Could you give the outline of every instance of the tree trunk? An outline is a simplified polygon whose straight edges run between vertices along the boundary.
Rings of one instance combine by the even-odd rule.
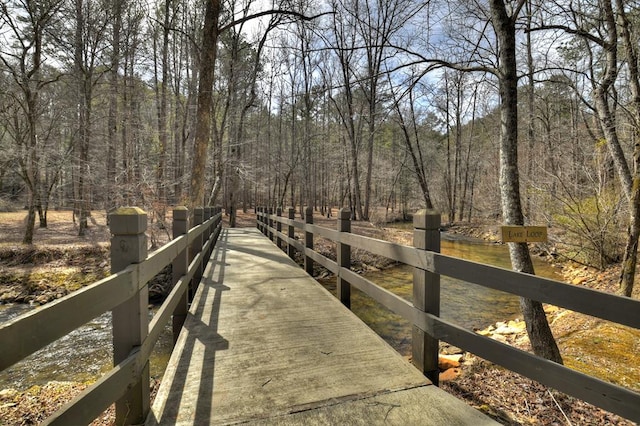
[[[621,25],[621,37],[624,44],[629,72],[629,80],[632,97],[632,112],[635,116],[634,124],[635,138],[633,157],[634,165],[633,176],[629,204],[629,221],[627,233],[627,238],[620,280],[620,293],[630,298],[633,291],[637,261],[638,243],[640,236],[640,112],[640,73],[638,69],[638,56],[635,44],[632,40],[629,21],[624,8],[623,0],[616,0],[618,14]]]
[[[208,0],[206,4],[203,31],[198,94],[197,99],[197,111],[193,160],[190,185],[190,207],[195,207],[203,204],[205,200],[205,177],[207,153],[211,134],[211,113],[213,98],[213,86],[217,53],[218,23],[221,6],[220,0]],[[222,155],[221,151],[218,155]]]
[[[520,197],[517,150],[518,124],[518,112],[516,58],[515,25],[515,17],[508,16],[504,0],[490,0],[492,21],[498,40],[500,62],[498,72],[499,81],[501,126],[500,139],[500,187],[503,217],[506,225],[523,225],[523,217]],[[520,303],[527,328],[528,335],[535,354],[558,363],[562,363],[561,356],[549,326],[541,303],[522,297]],[[509,243],[510,256],[513,269],[524,273],[535,274],[527,243]]]
[[[78,107],[77,124],[77,137],[74,147],[76,149],[75,158],[76,163],[77,193],[76,206],[79,216],[78,236],[84,236],[88,223],[88,193],[87,189],[89,177],[88,151],[91,101],[91,68],[85,66],[84,46],[86,25],[84,17],[84,0],[75,0],[76,26],[75,30],[74,53],[77,103]]]
[[[161,73],[161,81],[158,81],[157,62],[157,54],[154,62],[155,74],[157,116],[157,126],[160,149],[156,173],[156,195],[159,207],[157,212],[162,222],[165,219],[166,207],[167,202],[165,180],[165,173],[168,143],[169,136],[167,126],[168,110],[167,103],[167,87],[169,84],[169,63],[168,58],[170,23],[170,10],[171,2],[166,0],[164,6],[164,20],[162,28],[161,63],[162,68]]]
[[[28,198],[28,213],[26,219],[25,228],[25,232],[22,243],[31,245],[33,243],[33,239],[35,228],[36,209],[35,208],[34,193],[30,191]]]
[[[411,116],[411,124],[415,141],[415,147],[412,140],[412,136],[408,128],[397,99],[396,98],[394,103],[405,146],[411,158],[413,166],[425,204],[425,208],[429,209],[433,209],[433,205],[430,194],[425,166],[417,128],[418,125],[415,114],[413,92],[411,88],[409,91],[409,109]]]
[[[109,211],[117,206],[116,191],[116,159],[118,124],[118,97],[119,87],[118,83],[119,79],[120,57],[120,31],[122,24],[122,6],[123,0],[114,0],[113,4],[112,33],[112,45],[111,68],[109,74],[109,97],[107,151],[106,160],[106,171],[107,176],[106,189],[106,204],[105,209]]]

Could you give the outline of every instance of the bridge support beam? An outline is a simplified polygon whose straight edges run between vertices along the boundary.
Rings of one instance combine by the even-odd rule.
[[[115,273],[121,271],[131,264],[139,263],[147,258],[147,239],[145,233],[147,226],[147,213],[136,207],[124,207],[116,210],[110,215],[111,247],[111,272]],[[134,349],[140,346],[148,334],[148,287],[145,285],[130,299],[113,309],[112,323],[113,329],[114,365],[117,365],[128,357]],[[150,409],[150,386],[149,366],[148,361],[142,369],[140,380],[122,397],[116,401],[116,419],[115,424],[124,425],[143,424]]]
[[[439,381],[438,355],[439,351],[439,341],[414,325],[412,331],[412,354],[413,364],[437,386]],[[413,280],[413,303],[415,307],[422,311],[438,316],[440,315],[440,276],[432,272],[414,267]],[[440,230],[441,218],[440,214],[430,210],[420,210],[414,216],[414,246],[418,249],[440,252]]]

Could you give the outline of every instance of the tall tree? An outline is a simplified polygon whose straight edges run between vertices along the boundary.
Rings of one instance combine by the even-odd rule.
[[[425,3],[416,5],[406,0],[364,0],[359,7],[356,0],[357,25],[365,54],[365,61],[364,72],[360,82],[368,106],[367,119],[366,162],[364,196],[362,219],[369,221],[372,186],[374,147],[378,123],[380,119],[378,111],[381,103],[381,83],[384,82],[382,71],[384,64],[393,53],[391,49],[392,39],[403,27],[407,20],[421,9]]]
[[[623,44],[628,72],[628,78],[631,95],[631,111],[635,140],[633,154],[633,171],[629,202],[629,219],[627,231],[627,237],[620,281],[620,290],[623,295],[630,297],[633,291],[637,262],[638,242],[640,238],[640,76],[638,60],[638,49],[637,42],[632,36],[631,22],[627,14],[625,2],[621,0],[616,0],[617,20],[620,26],[621,40]]]
[[[106,178],[106,209],[109,211],[117,206],[116,192],[117,158],[119,109],[118,96],[120,89],[119,76],[121,59],[120,54],[121,33],[123,8],[125,4],[125,0],[114,0],[111,6],[112,8],[109,21],[111,25],[110,39],[111,47],[111,55],[109,67],[109,101],[107,125]]]
[[[503,219],[506,225],[525,225],[521,202],[518,163],[518,81],[516,57],[516,18],[527,0],[519,0],[515,5],[509,4],[509,8],[504,0],[490,0],[491,21],[497,39],[499,63],[496,72],[499,87],[501,124],[500,139],[500,185]],[[527,298],[521,298],[520,303],[534,353],[555,362],[562,363],[562,359],[556,343],[549,326],[541,303]],[[534,275],[534,269],[527,243],[509,243],[509,250],[513,269]]]
[[[493,36],[486,32],[487,26],[483,26],[477,40],[466,53],[467,57],[458,63],[448,61],[423,58],[426,62],[464,71],[477,71],[491,74],[497,79],[499,98],[500,129],[499,148],[499,182],[503,222],[507,225],[524,225],[524,218],[521,201],[518,162],[518,81],[516,49],[516,21],[527,0],[520,0],[513,2],[502,0],[488,0],[489,10],[485,11],[481,7],[472,13],[476,16],[485,16],[486,21],[493,30]],[[535,354],[562,364],[562,359],[547,320],[541,303],[527,298],[521,298],[520,305],[527,327],[527,332]],[[531,274],[535,273],[527,243],[509,243],[510,259],[514,270]],[[491,65],[486,65],[489,51],[496,56]],[[489,41],[494,36],[496,49],[492,52],[493,43]],[[475,61],[478,65],[467,65]],[[465,38],[463,42],[468,42],[469,38]]]
[[[419,133],[418,117],[419,113],[416,113],[416,104],[422,101],[415,100],[415,92],[418,86],[414,81],[411,81],[405,93],[409,99],[405,102],[401,102],[400,96],[396,94],[396,90],[392,90],[393,104],[396,114],[396,119],[400,128],[404,145],[412,161],[413,169],[421,191],[425,207],[432,210],[434,207],[429,186],[429,171],[427,157],[422,139]],[[389,83],[392,84],[392,80],[389,75]],[[403,111],[402,105],[406,105]],[[396,176],[400,178],[400,173]]]
[[[585,99],[586,103],[596,112],[599,128],[606,141],[606,145],[618,175],[621,188],[629,204],[629,211],[626,246],[620,279],[620,289],[623,294],[630,295],[633,288],[637,258],[638,239],[640,235],[640,148],[636,143],[633,154],[633,168],[629,166],[621,140],[617,112],[619,100],[616,84],[620,74],[621,66],[619,56],[622,51],[625,56],[628,69],[628,83],[631,93],[631,109],[635,115],[632,120],[638,135],[638,111],[640,107],[640,79],[638,75],[638,59],[636,42],[632,39],[631,23],[628,17],[624,1],[601,0],[596,5],[589,2],[579,2],[573,7],[558,8],[567,22],[559,22],[555,25],[548,23],[540,25],[540,29],[558,29],[575,36],[586,54],[587,69],[582,74],[588,76],[592,87],[592,105]]]
[[[213,99],[213,87],[215,72],[219,31],[219,19],[222,9],[221,0],[206,0],[202,36],[202,43],[199,62],[200,66],[197,101],[197,112],[195,130],[194,153],[190,178],[190,203],[191,207],[202,205],[205,201],[205,177],[207,153],[211,136],[212,119],[211,114]]]
[[[78,236],[85,236],[91,209],[90,201],[91,181],[91,171],[89,154],[92,141],[92,120],[94,87],[102,73],[95,72],[100,64],[101,54],[104,48],[104,36],[107,25],[106,13],[95,0],[75,0],[74,5],[75,26],[73,40],[73,74],[75,82],[76,100],[78,107],[76,140],[74,144],[75,149],[74,160],[74,188],[75,194],[74,211],[78,216]]]
[[[167,154],[169,142],[168,121],[168,87],[170,83],[169,42],[169,37],[171,29],[173,25],[172,6],[172,0],[165,0],[158,11],[159,19],[159,34],[155,34],[153,38],[154,50],[154,80],[156,100],[157,120],[157,129],[159,142],[157,167],[156,172],[156,196],[158,203],[158,208],[156,212],[159,216],[160,220],[164,222],[167,199],[165,176],[167,165]]]
[[[354,91],[354,86],[357,77],[355,73],[357,58],[357,45],[358,41],[355,20],[358,15],[356,8],[349,9],[349,6],[356,6],[359,0],[344,3],[334,0],[331,5],[335,12],[332,17],[330,29],[333,39],[327,42],[333,49],[337,59],[340,78],[338,97],[330,90],[330,98],[339,115],[346,136],[345,140],[348,153],[349,191],[353,206],[351,210],[353,219],[362,219],[364,214],[360,178],[359,156],[362,136],[361,127],[363,123],[362,114],[357,103],[358,99]]]
[[[41,204],[40,182],[42,173],[39,134],[40,119],[42,114],[40,94],[44,87],[57,80],[58,76],[46,75],[43,71],[44,50],[46,43],[47,32],[55,20],[62,1],[58,0],[39,1],[33,0],[20,1],[22,2],[4,1],[0,4],[0,27],[4,32],[7,41],[0,46],[0,59],[11,77],[16,88],[11,94],[17,107],[12,128],[12,137],[22,153],[19,161],[21,177],[24,181],[28,190],[28,212],[23,243],[32,244],[35,225],[36,210]]]

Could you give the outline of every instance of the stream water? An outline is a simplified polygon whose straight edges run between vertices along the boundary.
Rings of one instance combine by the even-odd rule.
[[[0,389],[10,388],[22,390],[34,385],[42,385],[54,380],[63,381],[92,382],[111,369],[113,357],[111,317],[111,312],[107,312],[47,346],[5,370],[0,373]],[[150,371],[152,377],[161,377],[168,362],[172,346],[172,337],[171,324],[168,324],[157,342],[150,360]],[[32,309],[29,305],[21,304],[0,305],[0,323],[7,321]],[[155,312],[155,308],[149,314],[151,318]]]
[[[21,390],[33,385],[41,385],[53,380],[92,381],[110,369],[112,364],[111,323],[111,313],[105,313],[66,336],[56,341],[13,366],[0,373],[0,389],[11,388]],[[441,282],[441,316],[469,328],[480,328],[500,320],[510,319],[519,315],[518,299],[512,295],[449,279],[443,278]],[[405,320],[387,310],[365,295],[354,289],[352,296],[352,310],[402,354],[410,353],[411,327]],[[443,254],[509,268],[509,256],[505,246],[459,239],[451,239],[443,234],[442,249]],[[410,267],[401,266],[366,275],[369,279],[409,300],[412,292],[412,272]],[[151,361],[151,376],[161,377],[170,355],[172,337],[169,323],[155,348]],[[7,321],[32,309],[27,305],[0,305],[0,323]],[[540,275],[558,278],[550,264],[539,260],[536,264],[536,272]],[[320,280],[328,289],[335,288],[335,279]],[[155,310],[150,310],[151,317]]]

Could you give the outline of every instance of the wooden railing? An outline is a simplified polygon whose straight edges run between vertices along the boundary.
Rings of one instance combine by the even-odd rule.
[[[447,256],[440,253],[440,215],[430,211],[421,210],[414,217],[414,248],[350,233],[350,210],[340,209],[336,231],[313,225],[312,209],[306,208],[304,222],[294,220],[294,209],[288,209],[286,217],[282,217],[282,209],[259,208],[257,212],[257,227],[293,258],[295,250],[304,255],[304,269],[310,273],[315,262],[337,275],[337,296],[348,308],[350,304],[350,286],[355,287],[413,324],[412,354],[414,363],[433,383],[438,384],[438,342],[442,340],[527,377],[636,422],[640,422],[640,393],[590,376],[478,334],[439,317],[441,275],[565,308],[634,328],[640,329],[640,301],[522,273]],[[407,301],[350,270],[350,248],[358,248],[414,267],[413,304]],[[333,261],[313,251],[314,236],[334,241],[337,248],[337,260]],[[296,227],[305,235],[300,241],[294,237]]]
[[[138,207],[120,208],[110,215],[111,245],[111,269],[112,275],[53,302],[0,325],[0,372],[12,365],[105,312],[112,310],[114,358],[114,368],[46,420],[43,424],[88,424],[115,402],[116,406],[116,424],[142,424],[149,411],[149,358],[155,344],[169,320],[173,317],[174,343],[186,316],[189,291],[193,292],[198,284],[221,230],[221,209],[217,207],[194,208],[192,225],[189,230],[189,212],[186,207],[178,207],[173,212],[173,240],[152,254],[147,255],[147,214]],[[148,282],[168,265],[172,265],[172,290],[150,322],[148,318]]]

